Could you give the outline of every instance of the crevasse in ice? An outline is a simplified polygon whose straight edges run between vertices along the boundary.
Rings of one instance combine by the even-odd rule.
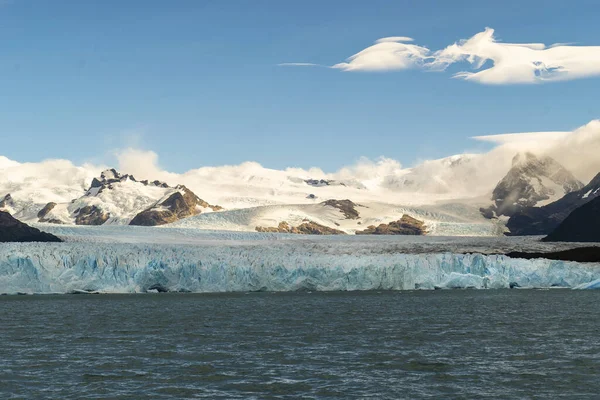
[[[250,244],[226,244],[197,246],[115,243],[1,244],[0,249],[0,293],[62,293],[79,290],[110,292],[144,292],[156,285],[172,291],[211,292],[260,291],[287,291],[308,290],[323,291],[346,290],[394,290],[446,288],[505,288],[515,284],[522,287],[571,287],[592,288],[600,285],[600,264],[585,264],[538,259],[534,260],[511,259],[501,255],[437,253],[421,254],[404,254],[386,250],[358,249],[354,252],[338,251],[332,243],[325,245],[310,242],[302,243],[281,241]]]

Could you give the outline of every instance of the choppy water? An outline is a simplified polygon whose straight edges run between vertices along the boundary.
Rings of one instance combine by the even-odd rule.
[[[485,291],[457,290],[432,292],[268,293],[204,295],[180,294],[116,295],[8,296],[0,297],[0,398],[123,399],[244,398],[374,398],[474,398],[596,398],[600,397],[600,295],[598,291],[545,290],[503,290]]]

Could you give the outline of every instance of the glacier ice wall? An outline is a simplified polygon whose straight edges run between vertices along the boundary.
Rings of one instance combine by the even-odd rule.
[[[486,288],[506,288],[513,282],[522,287],[579,287],[592,286],[600,277],[600,264],[585,264],[538,259],[534,260],[511,259],[500,255],[438,253],[418,254],[403,254],[384,248],[336,245],[335,243],[291,242],[265,242],[253,244],[171,245],[116,243],[1,244],[0,249],[0,293],[63,293],[78,290],[110,292],[143,292],[157,285],[172,291],[208,292],[313,290],[318,291],[349,290],[396,290],[465,287]]]

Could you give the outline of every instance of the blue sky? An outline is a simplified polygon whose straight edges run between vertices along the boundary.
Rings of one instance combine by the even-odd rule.
[[[403,165],[490,146],[471,140],[471,136],[515,132],[571,130],[599,117],[600,78],[595,77],[547,83],[491,85],[451,78],[454,72],[473,69],[468,63],[451,64],[444,73],[416,69],[382,72],[350,72],[320,67],[280,67],[279,63],[304,61],[331,66],[366,48],[381,37],[408,36],[417,44],[436,51],[491,27],[503,43],[574,43],[587,46],[600,45],[600,8],[596,1],[522,1],[485,2],[477,1],[285,1],[267,0],[170,1],[12,0],[0,5],[0,132],[3,155],[19,161],[37,161],[47,158],[65,158],[78,162],[109,162],[112,149],[130,146],[157,151],[163,168],[176,172],[207,165],[235,164],[251,160],[272,168],[317,166],[331,172],[362,157],[375,158],[383,156],[399,160]]]

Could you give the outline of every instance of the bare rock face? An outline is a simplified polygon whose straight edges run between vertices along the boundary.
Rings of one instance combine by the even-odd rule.
[[[61,239],[53,235],[29,226],[19,221],[6,212],[0,210],[0,242],[62,242]]]
[[[53,202],[49,202],[38,212],[37,216],[39,220],[39,222],[46,222],[50,221],[45,218],[50,211],[52,211],[57,204]]]
[[[0,209],[3,209],[9,207],[13,207],[14,205],[14,201],[10,193],[8,194],[6,194],[0,201]]]
[[[277,227],[257,227],[254,229],[258,232],[282,233],[316,235],[335,235],[346,234],[345,232],[316,223],[312,221],[306,221],[295,227],[290,225],[285,221],[279,223]]]
[[[400,220],[392,222],[388,224],[381,224],[377,227],[373,225],[362,231],[357,231],[356,234],[361,235],[369,234],[376,235],[424,235],[427,233],[425,228],[424,222],[404,214]]]
[[[315,187],[321,187],[334,185],[345,186],[347,185],[343,183],[335,181],[336,180],[316,179],[308,179],[304,181],[307,185],[309,185]]]
[[[359,212],[355,209],[358,205],[349,200],[339,200],[331,199],[321,203],[319,203],[326,206],[330,206],[339,209],[343,213],[346,219],[359,219],[360,217]]]
[[[584,185],[560,164],[548,156],[538,157],[531,153],[516,154],[513,159],[512,166],[508,173],[497,185],[493,191],[492,198],[494,204],[490,207],[480,209],[485,218],[504,215],[509,216],[535,206],[540,202],[559,197],[581,189]]]
[[[106,213],[101,209],[95,206],[86,206],[75,211],[76,216],[75,221],[76,225],[102,225],[110,218],[110,214]]]
[[[155,204],[149,208],[136,215],[129,224],[141,226],[153,226],[171,223],[183,218],[189,217],[201,213],[198,207],[206,208],[210,208],[214,211],[218,211],[223,208],[219,206],[214,206],[201,199],[190,190],[182,185],[176,187],[177,191],[172,194],[166,199]]]

